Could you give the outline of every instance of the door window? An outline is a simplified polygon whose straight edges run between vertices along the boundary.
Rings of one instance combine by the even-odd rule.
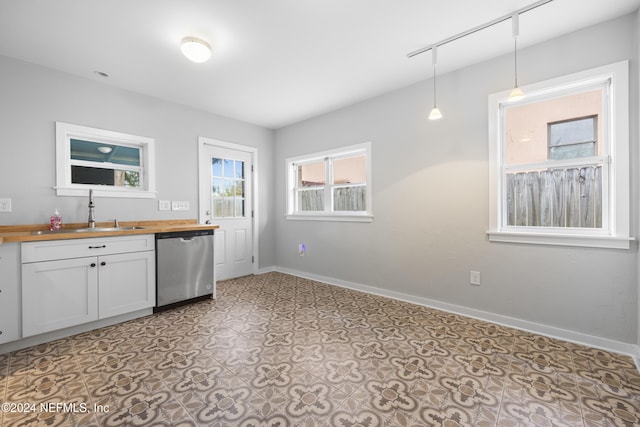
[[[245,199],[245,162],[238,160],[228,159],[213,157],[211,166],[212,192],[211,202],[212,204],[212,216],[215,218],[246,218]]]

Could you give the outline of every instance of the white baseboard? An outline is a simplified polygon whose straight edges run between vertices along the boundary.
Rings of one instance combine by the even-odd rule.
[[[267,269],[263,269],[265,273],[275,271],[350,289],[391,298],[477,319],[545,336],[626,355],[632,357],[639,371],[640,369],[640,346],[599,337],[541,324],[520,319],[447,303],[431,299],[419,297],[338,279],[280,267],[273,267]]]
[[[273,266],[271,267],[262,268],[258,269],[258,274],[264,274],[266,273],[280,271],[276,267]]]

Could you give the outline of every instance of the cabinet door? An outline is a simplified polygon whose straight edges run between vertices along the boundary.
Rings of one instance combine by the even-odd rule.
[[[25,337],[97,320],[98,316],[98,269],[96,257],[53,261],[22,264],[22,286],[23,336]]]
[[[21,337],[20,332],[20,270],[19,247],[19,243],[6,243],[0,245],[0,343],[4,343],[16,340]]]
[[[99,315],[101,319],[142,309],[153,307],[155,303],[155,252],[150,251],[103,256],[99,257]]]

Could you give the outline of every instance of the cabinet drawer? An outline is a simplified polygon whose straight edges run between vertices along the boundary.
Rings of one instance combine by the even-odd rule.
[[[148,251],[155,249],[155,239],[154,235],[132,235],[130,236],[125,236],[98,238],[80,238],[76,239],[22,243],[21,255],[23,263],[63,259],[87,257],[131,252]]]

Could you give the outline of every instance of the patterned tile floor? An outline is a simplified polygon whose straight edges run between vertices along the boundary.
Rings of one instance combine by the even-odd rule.
[[[640,426],[640,375],[630,358],[386,298],[364,294],[279,273],[269,273],[219,283],[218,298],[0,356],[0,400],[5,403],[0,414],[0,426],[241,426],[245,427],[324,426],[357,427],[398,426]]]

